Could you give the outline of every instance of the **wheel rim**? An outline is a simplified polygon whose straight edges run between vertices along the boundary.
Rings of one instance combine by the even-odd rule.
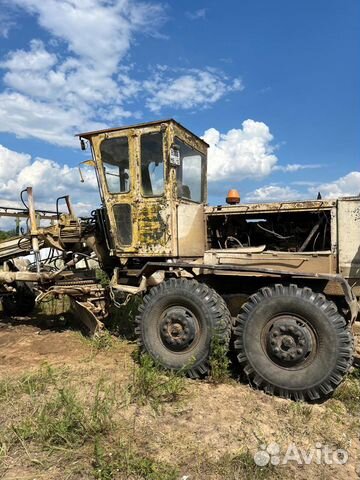
[[[200,328],[199,322],[197,318],[191,310],[182,306],[176,306],[165,309],[161,317],[159,326],[160,328],[160,337],[165,347],[174,352],[184,352],[193,348],[196,344],[199,336]]]
[[[275,317],[267,324],[264,330],[262,338],[262,345],[264,350],[270,359],[276,364],[284,368],[295,369],[302,367],[311,362],[316,354],[317,346],[317,339],[315,333],[309,324],[299,317],[289,314],[283,314]]]

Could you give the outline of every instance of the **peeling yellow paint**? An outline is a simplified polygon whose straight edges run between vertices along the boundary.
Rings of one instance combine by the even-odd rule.
[[[176,138],[180,139],[206,156],[208,145],[172,119],[164,122],[155,122],[132,127],[109,131],[93,132],[81,135],[91,142],[98,175],[100,189],[104,205],[107,209],[111,230],[114,234],[114,239],[116,255],[120,257],[145,256],[178,256],[177,225],[177,208],[180,202],[177,196],[177,189],[176,166],[170,165],[170,149]],[[107,138],[113,138],[127,136],[129,145],[131,189],[128,193],[113,194],[108,191],[101,156],[101,142]],[[141,169],[140,139],[142,134],[163,132],[164,182],[164,192],[162,196],[154,197],[146,197],[142,194],[140,173]],[[121,245],[119,239],[113,210],[113,206],[119,204],[130,204],[132,212],[132,245]],[[182,199],[181,203],[186,205],[186,200]]]

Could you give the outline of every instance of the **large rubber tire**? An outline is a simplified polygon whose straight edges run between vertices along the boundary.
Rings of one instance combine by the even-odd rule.
[[[212,339],[216,336],[218,343],[228,347],[231,333],[231,316],[223,299],[211,288],[194,280],[172,278],[152,288],[144,298],[136,318],[136,335],[143,352],[147,352],[155,361],[165,368],[177,371],[185,368],[188,376],[195,378],[205,375],[209,370],[209,359],[211,352]]]
[[[341,382],[351,366],[353,357],[353,337],[344,318],[339,314],[337,307],[322,294],[313,292],[310,288],[300,288],[294,284],[286,286],[278,284],[271,287],[266,287],[253,294],[244,305],[236,320],[234,331],[235,340],[234,344],[238,359],[251,384],[269,393],[296,400],[317,400],[328,397]]]

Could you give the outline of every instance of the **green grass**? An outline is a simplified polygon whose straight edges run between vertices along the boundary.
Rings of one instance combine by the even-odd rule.
[[[0,230],[0,242],[11,238],[16,236],[16,234],[15,230],[6,231]]]
[[[106,322],[106,327],[112,334],[132,341],[136,339],[134,321],[141,301],[141,297],[133,296],[127,304],[118,308],[113,305],[110,308],[109,316]]]
[[[360,382],[359,373],[356,369],[354,372],[349,375],[344,381],[335,391],[333,398],[342,402],[348,412],[353,415],[356,416],[360,414]]]
[[[216,335],[213,335],[211,346],[211,354],[209,359],[210,367],[210,380],[216,383],[222,383],[230,379],[230,373],[229,369],[230,365],[230,360],[228,357],[228,347],[222,343]]]
[[[110,280],[106,272],[99,268],[96,268],[95,273],[96,278],[100,281],[101,286],[105,287],[104,288],[109,286],[110,282]]]
[[[6,457],[8,452],[8,447],[5,438],[2,438],[2,434],[0,434],[0,467],[1,467]]]
[[[255,463],[253,454],[247,448],[234,454],[226,453],[216,460],[209,457],[207,453],[200,454],[196,470],[197,478],[203,478],[205,479],[216,474],[216,478],[239,480],[261,480],[281,478],[284,468],[279,471],[279,467],[277,467],[277,471],[271,464],[263,467],[260,467]],[[189,473],[190,480],[192,477],[191,473]]]
[[[295,419],[301,422],[306,422],[310,420],[313,412],[313,406],[306,403],[302,401],[297,402],[293,401],[287,402],[282,402],[275,406],[278,413],[282,415],[290,416]]]
[[[105,330],[92,337],[86,337],[82,336],[82,339],[96,352],[111,350],[111,349],[114,345],[115,340],[112,336],[110,332],[106,330]]]
[[[180,477],[177,469],[166,463],[157,461],[147,456],[143,456],[128,444],[121,442],[114,448],[104,447],[98,438],[94,441],[94,473],[95,479],[102,480],[109,480],[121,478],[133,479],[160,480],[178,480]]]
[[[23,441],[33,441],[45,448],[62,445],[68,447],[73,447],[82,445],[88,440],[112,430],[115,401],[115,392],[113,387],[105,385],[104,381],[100,380],[97,384],[92,402],[89,407],[79,400],[75,390],[70,386],[64,386],[56,387],[53,391],[33,400],[31,406],[32,414],[23,417],[21,421],[10,426],[17,438]]]
[[[309,421],[312,415],[313,409],[312,405],[307,404],[303,402],[291,402],[289,405],[289,412],[293,413],[293,415],[301,419],[302,421],[307,422]]]
[[[36,441],[44,446],[66,445],[70,447],[82,444],[86,438],[87,428],[84,409],[77,399],[73,391],[66,388],[57,391],[54,397],[50,397],[39,409],[35,414],[25,418],[18,424],[12,427],[17,436],[23,440],[32,440]]]
[[[149,355],[140,355],[139,361],[139,365],[135,367],[132,383],[128,387],[130,402],[142,405],[150,404],[158,412],[160,407],[163,403],[169,403],[177,401],[185,394],[186,389],[184,376],[183,372],[179,372],[165,371],[155,363]]]
[[[10,378],[4,379],[0,381],[0,402],[7,402],[12,400],[17,396],[25,394],[29,395],[33,395],[46,392],[50,385],[54,385],[59,377],[62,377],[66,375],[66,371],[56,370],[52,367],[50,365],[44,364],[40,369],[35,372],[27,374],[15,380]]]
[[[13,399],[17,402],[16,413],[6,424],[0,433],[0,467],[5,467],[6,459],[18,450],[23,452],[33,466],[43,469],[45,465],[67,459],[75,459],[79,451],[82,457],[92,447],[94,453],[92,461],[88,457],[86,468],[90,468],[89,478],[104,480],[123,478],[132,478],[154,480],[177,480],[179,475],[176,469],[170,465],[154,459],[138,450],[134,442],[129,440],[134,434],[129,435],[129,426],[123,418],[118,415],[120,403],[123,407],[123,399],[119,400],[115,385],[101,378],[96,384],[95,389],[84,397],[80,397],[79,392],[68,379],[50,366],[45,366],[38,371],[20,378],[0,383],[2,399]],[[155,368],[154,364],[148,358],[142,360],[141,366],[137,368],[136,387],[132,392],[137,400],[154,402],[157,407],[159,402],[175,400],[183,389],[181,385],[183,378],[172,376],[168,377]],[[118,439],[121,431],[121,441]]]
[[[234,478],[238,477],[237,478],[245,480],[260,480],[272,478],[274,477],[274,468],[270,465],[263,467],[259,467],[255,462],[253,456],[248,450],[245,451],[233,456],[230,460],[230,472],[233,471],[234,473]],[[278,477],[279,471],[276,472],[276,477]]]
[[[107,385],[103,379],[100,379],[96,386],[94,400],[90,413],[91,413],[90,420],[90,429],[93,435],[97,435],[100,433],[105,433],[111,431],[113,424],[113,416],[115,412],[116,402],[117,397],[115,385],[113,384]]]

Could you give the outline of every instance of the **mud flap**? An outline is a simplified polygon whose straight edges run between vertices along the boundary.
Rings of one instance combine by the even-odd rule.
[[[71,309],[75,317],[84,324],[87,328],[89,332],[90,336],[96,336],[100,335],[104,330],[104,324],[96,316],[94,312],[94,305],[90,302],[81,302],[70,296],[71,304]]]

